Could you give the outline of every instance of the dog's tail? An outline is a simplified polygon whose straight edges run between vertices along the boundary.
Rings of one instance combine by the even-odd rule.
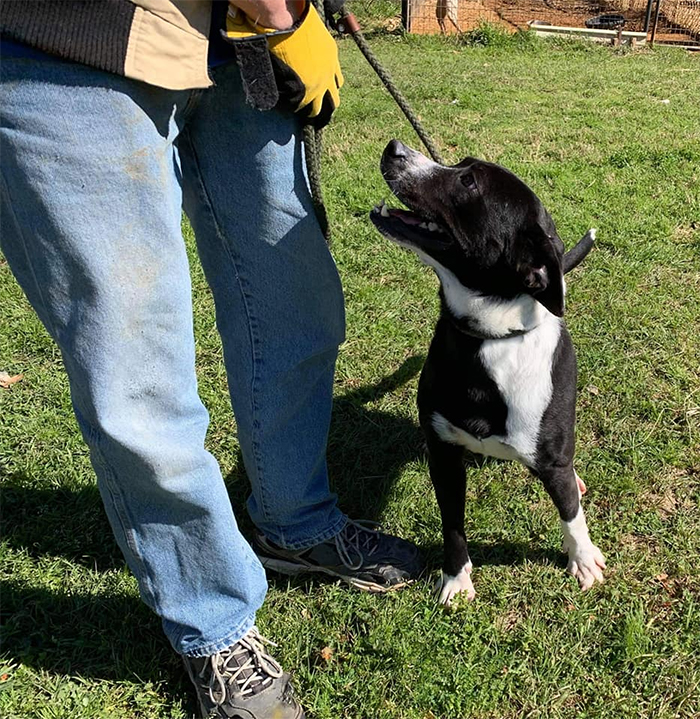
[[[592,248],[596,234],[596,229],[590,229],[575,246],[565,253],[563,259],[563,270],[565,274],[573,269],[585,258]]]

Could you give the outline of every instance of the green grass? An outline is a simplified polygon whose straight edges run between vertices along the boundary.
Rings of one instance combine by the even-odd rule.
[[[608,558],[608,582],[584,595],[565,573],[556,513],[541,487],[514,463],[488,462],[468,470],[467,532],[471,542],[477,599],[445,613],[432,599],[431,584],[440,560],[440,529],[415,412],[416,381],[436,316],[436,280],[428,269],[377,235],[366,213],[387,192],[377,167],[382,148],[394,135],[416,147],[418,141],[351,42],[340,42],[345,76],[343,103],[326,137],[325,193],[335,232],[333,248],[347,292],[348,336],[339,359],[329,461],[342,506],[357,516],[377,519],[421,545],[432,566],[432,577],[394,596],[370,596],[330,583],[274,579],[258,624],[279,643],[278,656],[290,671],[312,719],[599,719],[697,717],[700,712],[700,130],[697,105],[700,58],[677,51],[625,53],[588,45],[515,41],[468,48],[453,40],[382,36],[373,43],[444,153],[453,162],[469,152],[506,165],[528,181],[549,208],[568,247],[591,226],[598,227],[598,246],[569,280],[568,321],[579,355],[578,470],[590,488],[584,503],[593,537]],[[5,528],[0,554],[4,627],[0,690],[0,717],[83,718],[186,718],[193,710],[188,685],[153,616],[143,606],[111,535],[71,410],[59,355],[0,259],[0,370],[26,375],[23,381],[0,393],[0,450]],[[211,301],[186,228],[192,259],[200,389],[213,418],[207,444],[220,461],[242,524],[246,486],[237,450]]]

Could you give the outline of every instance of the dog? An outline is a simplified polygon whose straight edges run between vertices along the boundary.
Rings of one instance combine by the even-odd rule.
[[[464,530],[465,488],[464,450],[495,458],[520,461],[540,479],[559,512],[569,570],[584,591],[603,579],[604,557],[590,539],[580,499],[587,489],[573,468],[577,369],[573,344],[564,323],[565,291],[564,274],[579,264],[592,248],[596,230],[591,230],[566,254],[552,219],[533,191],[520,178],[501,166],[470,157],[453,166],[441,165],[394,139],[383,151],[380,168],[388,187],[409,210],[389,209],[383,201],[369,216],[382,235],[413,252],[436,272],[440,282],[441,312],[419,381],[418,406],[420,423],[426,438],[430,473],[442,518],[444,561],[438,588],[440,603],[448,605],[459,592],[473,599],[472,567]]]
[[[451,23],[459,34],[463,33],[458,24],[458,4],[459,0],[437,0],[436,7],[436,17],[440,28],[441,34],[446,35],[447,31],[445,19],[447,18]]]

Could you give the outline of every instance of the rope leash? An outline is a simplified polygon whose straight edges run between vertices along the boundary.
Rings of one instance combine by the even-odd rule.
[[[303,128],[303,143],[307,173],[313,206],[320,226],[327,243],[330,245],[331,239],[331,231],[327,213],[322,194],[321,175],[322,135],[322,130],[315,128],[307,123]]]
[[[307,172],[315,213],[326,241],[329,246],[331,242],[331,229],[322,193],[321,174],[322,142],[323,130],[314,128],[312,125],[306,124],[303,130],[303,142]],[[316,9],[321,19],[327,23],[326,9],[323,0],[313,0]]]
[[[394,82],[391,76],[378,59],[369,46],[354,15],[345,8],[345,0],[314,0],[314,4],[322,19],[340,34],[349,34],[357,46],[395,101],[434,160],[439,163],[443,163],[440,153],[407,101]],[[322,131],[305,124],[303,139],[306,164],[313,204],[326,241],[330,244],[331,236],[329,221],[322,194],[321,177]]]
[[[341,4],[339,9],[340,17],[335,23],[335,27],[340,34],[349,33],[361,52],[396,102],[435,162],[442,163],[443,161],[437,148],[425,130],[421,122],[410,106],[408,102],[395,84],[389,73],[380,62],[369,46],[361,31],[360,27],[354,15],[346,10],[344,4]]]

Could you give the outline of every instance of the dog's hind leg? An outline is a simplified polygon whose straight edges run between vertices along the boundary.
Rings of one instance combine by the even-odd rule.
[[[444,557],[441,578],[437,587],[440,603],[449,606],[454,596],[459,593],[465,593],[469,600],[474,599],[475,593],[471,578],[472,564],[469,556],[464,528],[465,495],[466,485],[465,470],[463,464],[463,449],[459,446],[443,442],[435,433],[431,426],[424,426],[428,447],[430,473],[441,515],[444,546]]]
[[[600,549],[593,544],[590,538],[580,498],[585,486],[571,466],[565,467],[554,467],[540,468],[537,473],[558,510],[564,539],[563,546],[569,557],[567,571],[577,579],[582,590],[587,590],[597,581],[601,583],[604,581],[603,574],[606,564]]]

